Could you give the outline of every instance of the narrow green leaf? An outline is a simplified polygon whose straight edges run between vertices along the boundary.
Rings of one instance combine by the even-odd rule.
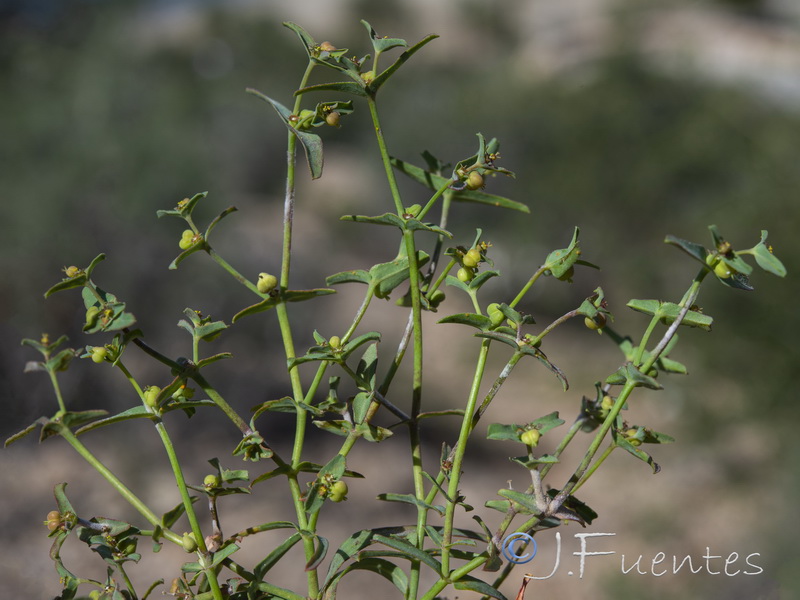
[[[267,102],[273,107],[287,128],[296,135],[304,149],[311,173],[312,179],[317,179],[321,176],[323,168],[323,155],[321,138],[317,135],[306,131],[302,131],[295,128],[290,120],[292,115],[291,111],[280,103],[272,99],[258,91],[248,87],[246,91]]]
[[[318,535],[314,536],[318,543],[314,553],[307,562],[304,571],[310,571],[316,569],[326,556],[329,545],[328,540],[324,537]]]
[[[364,25],[370,36],[373,47],[376,53],[382,52],[397,47],[407,47],[407,43],[404,39],[394,38],[380,37],[366,20],[361,20],[362,25]]]
[[[258,563],[254,569],[254,575],[256,580],[262,579],[266,574],[296,543],[303,538],[299,533],[294,533],[282,543],[273,549],[262,561]]]
[[[377,92],[388,79],[414,54],[429,42],[439,37],[438,35],[432,34],[427,36],[422,40],[402,53],[395,61],[395,62],[374,79],[369,86],[373,94]]]
[[[451,191],[452,199],[456,201],[470,202],[514,210],[525,213],[530,213],[530,209],[525,204],[511,200],[507,198],[490,194],[476,190],[470,190],[466,189],[458,191]],[[454,181],[435,173],[398,159],[391,158],[392,165],[398,170],[429,189],[437,190],[444,186],[448,181]]]
[[[295,95],[305,94],[311,92],[325,91],[332,92],[338,92],[362,97],[366,97],[367,93],[365,89],[365,85],[353,81],[349,82],[334,82],[317,84],[303,88],[295,92]]]
[[[665,239],[665,243],[675,246],[687,253],[693,258],[702,264],[706,265],[705,260],[709,253],[705,247],[699,244],[678,238],[672,235],[668,235]]]
[[[542,511],[537,507],[535,499],[533,495],[519,492],[514,490],[506,489],[501,489],[496,493],[501,496],[518,504],[524,509],[524,511],[530,514],[538,514]]]
[[[4,447],[7,447],[17,441],[23,438],[34,431],[39,424],[39,421],[36,421],[24,429],[6,439],[4,443]]]
[[[239,210],[234,206],[232,206],[227,208],[218,215],[208,226],[203,236],[204,240],[208,240],[211,232],[221,220],[230,214]]]
[[[140,405],[124,411],[115,415],[105,418],[97,420],[82,427],[76,431],[76,435],[81,435],[89,431],[115,423],[138,418],[148,418],[155,421],[158,418],[147,410],[146,406]]]
[[[382,493],[377,496],[378,501],[379,500],[390,502],[395,502],[409,504],[438,512],[442,517],[445,513],[444,507],[440,505],[430,505],[420,500],[411,494]]]
[[[313,38],[300,26],[292,22],[283,22],[283,25],[296,33],[303,44],[309,58],[314,58],[314,51],[317,45]]]
[[[507,600],[505,596],[498,590],[487,583],[475,578],[471,576],[467,576],[453,583],[454,588],[458,590],[466,590],[478,593],[484,596],[488,596],[500,600]]]
[[[428,553],[421,550],[407,541],[397,537],[375,533],[374,540],[396,550],[400,551],[408,560],[417,560],[425,564],[431,568],[437,573],[441,572],[441,564]]]
[[[474,327],[486,333],[492,327],[491,319],[487,316],[474,313],[460,313],[451,315],[439,320],[439,323],[451,323],[467,325]]]
[[[354,270],[352,271],[348,271],[337,273],[326,278],[326,285],[332,285],[352,282],[368,284],[370,283],[370,274],[364,270]]]

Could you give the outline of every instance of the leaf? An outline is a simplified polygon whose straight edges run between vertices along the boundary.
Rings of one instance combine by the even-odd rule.
[[[448,316],[438,321],[440,323],[451,323],[467,325],[474,327],[486,333],[491,328],[492,324],[491,319],[487,316],[474,313],[461,313]],[[516,346],[516,341],[513,345]]]
[[[522,428],[515,424],[508,425],[496,423],[491,423],[487,429],[487,439],[496,440],[504,440],[519,441],[520,432]]]
[[[377,264],[370,268],[369,272],[370,284],[375,288],[375,295],[379,298],[387,298],[391,292],[409,278],[409,262],[408,257],[401,257],[389,262]],[[429,260],[429,255],[421,251],[417,252],[417,267],[423,267]]]
[[[336,587],[343,576],[354,570],[365,570],[373,572],[391,581],[404,597],[407,593],[408,581],[406,574],[401,567],[385,559],[374,557],[370,557],[361,559],[336,572],[333,576],[326,580],[325,584],[322,589],[323,593],[327,591],[325,598],[333,598],[335,593]]]
[[[28,435],[33,432],[40,423],[38,420],[24,429],[6,439],[4,443],[4,447],[7,447],[12,444]]]
[[[402,39],[396,38],[379,37],[375,31],[367,21],[361,19],[361,24],[365,26],[370,36],[374,50],[378,53],[397,47],[407,47],[406,41]]]
[[[133,419],[142,418],[148,418],[155,421],[159,419],[154,415],[144,406],[140,405],[124,411],[115,415],[105,418],[97,420],[77,430],[75,435],[81,435],[89,431],[111,424]]]
[[[283,25],[296,33],[305,47],[309,59],[314,57],[314,51],[317,46],[316,42],[313,39],[302,27],[292,22],[284,22]]]
[[[521,506],[523,510],[520,512],[524,512],[527,514],[540,514],[544,510],[539,508],[533,495],[523,493],[508,489],[502,489],[497,494],[512,501]]]
[[[444,516],[445,510],[443,506],[439,505],[434,505],[428,504],[417,498],[411,494],[382,493],[377,496],[377,500],[410,504],[415,506],[438,512],[440,515]]]
[[[374,95],[391,76],[414,54],[429,42],[439,37],[438,35],[432,34],[427,36],[422,40],[401,54],[392,65],[391,65],[373,80],[368,86]]]
[[[174,216],[182,218],[190,217],[198,202],[207,196],[209,192],[196,193],[191,199],[187,199],[180,201],[174,210],[157,210],[157,217],[160,218],[164,216]]]
[[[658,473],[661,469],[659,466],[648,453],[633,445],[621,435],[617,435],[615,438],[615,443],[621,448],[622,448],[640,460],[650,465],[654,474]]]
[[[230,214],[239,210],[234,206],[232,206],[227,208],[223,211],[215,218],[212,221],[208,226],[203,236],[204,240],[208,240],[211,232],[221,220]]]
[[[374,390],[376,383],[377,361],[378,363],[377,347],[377,343],[371,343],[359,361],[356,370],[356,374],[365,385],[367,390]],[[359,423],[362,419],[357,419],[355,420]],[[371,394],[368,399],[371,401]]]
[[[437,573],[441,572],[441,564],[428,553],[419,549],[405,540],[398,537],[385,535],[377,533],[374,536],[374,540],[398,551],[402,553],[404,558],[411,560],[417,560],[425,564],[431,568]]]
[[[312,179],[317,179],[321,176],[323,168],[323,158],[322,139],[317,135],[309,132],[296,129],[291,123],[290,118],[292,115],[291,111],[281,104],[258,91],[248,87],[246,91],[269,103],[275,110],[290,132],[294,133],[302,145],[304,149],[311,173]]]
[[[467,576],[453,583],[454,588],[458,590],[466,590],[471,591],[500,600],[507,600],[505,596],[498,590],[487,583],[475,578],[471,576]]]
[[[559,462],[558,458],[554,456],[545,454],[541,456],[532,458],[528,456],[516,457],[510,457],[511,461],[521,465],[527,469],[532,469],[537,468],[538,465],[543,464],[555,464]]]
[[[675,246],[687,253],[693,258],[705,266],[707,266],[705,260],[709,253],[705,247],[696,243],[681,239],[671,235],[667,235],[665,239],[665,243]]]
[[[315,549],[314,554],[309,559],[305,567],[304,571],[311,571],[317,568],[318,566],[326,556],[329,545],[328,540],[322,536],[316,535],[315,538],[319,543]]]
[[[660,390],[664,388],[655,379],[644,374],[631,363],[627,363],[606,379],[606,383],[610,385],[623,385],[629,380],[635,382],[637,386],[640,386],[655,390]]]
[[[661,319],[667,324],[671,324],[676,320],[683,308],[683,307],[677,304],[653,299],[644,300],[638,299],[632,299],[626,305],[636,311],[651,315]],[[689,310],[681,321],[681,325],[700,328],[709,331],[713,322],[713,318],[696,310]]]
[[[234,543],[230,543],[219,550],[213,553],[213,560],[211,564],[211,568],[218,566],[224,560],[240,549],[238,545]]]
[[[305,87],[295,92],[296,96],[310,92],[323,91],[328,91],[344,93],[366,98],[367,94],[364,85],[353,81],[350,82],[335,82],[318,84]]]
[[[525,213],[530,213],[530,209],[525,204],[511,200],[507,198],[490,194],[478,190],[473,191],[466,189],[458,191],[450,190],[452,199],[456,201],[471,202],[515,210]],[[439,190],[449,182],[453,181],[433,172],[421,168],[393,157],[390,162],[399,171],[432,190]]]
[[[359,433],[366,441],[378,443],[393,435],[392,431],[386,428],[366,423],[362,423],[355,426],[355,431]]]
[[[369,284],[371,280],[370,274],[364,270],[354,270],[337,273],[326,278],[326,285],[334,285],[336,284],[353,282],[360,283]]]
[[[571,270],[579,258],[581,253],[579,248],[578,239],[580,229],[576,227],[573,234],[573,237],[568,247],[551,252],[546,258],[545,265],[549,270],[552,275],[558,279],[570,279]]]
[[[261,562],[257,564],[253,570],[254,579],[257,581],[264,578],[268,571],[277,564],[284,555],[298,542],[303,538],[299,533],[293,533],[282,543],[275,547]]]
[[[767,230],[761,230],[761,239],[757,246],[753,248],[753,254],[757,264],[764,270],[780,277],[785,277],[788,272],[780,260],[772,253],[771,248],[766,243],[768,233]]]

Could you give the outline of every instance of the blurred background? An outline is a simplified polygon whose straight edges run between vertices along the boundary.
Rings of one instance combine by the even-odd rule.
[[[631,298],[679,299],[697,268],[662,239],[669,233],[710,246],[707,226],[713,223],[738,248],[754,246],[763,228],[790,273],[784,281],[758,270],[752,279],[756,292],[737,292],[709,280],[698,303],[716,319],[713,334],[687,329],[674,356],[688,365],[691,376],[668,378],[665,391],[638,394],[626,418],[677,438],[675,445],[652,447],[661,474],[619,452],[578,495],[601,515],[587,531],[617,534],[588,547],[617,554],[589,558],[583,579],[576,575],[577,527],[563,528],[562,568],[552,578],[530,584],[528,597],[734,599],[798,598],[794,503],[799,500],[797,287],[800,213],[800,5],[790,0],[631,1],[627,0],[402,0],[364,1],[0,0],[0,262],[0,375],[3,439],[56,408],[47,377],[22,371],[37,356],[19,340],[68,334],[73,348],[107,341],[82,334],[83,305],[73,292],[42,298],[67,265],[86,266],[100,251],[108,254],[93,280],[128,303],[149,343],[172,356],[190,353],[190,339],[175,326],[187,306],[226,321],[253,299],[205,256],[196,256],[169,272],[184,224],[154,214],[201,190],[210,193],[196,212],[201,228],[228,205],[239,207],[214,233],[213,246],[247,277],[279,269],[285,130],[268,106],[243,91],[252,86],[290,106],[306,55],[283,21],[297,21],[315,38],[363,55],[371,50],[360,19],[367,19],[380,34],[415,41],[432,32],[441,36],[413,58],[381,92],[383,126],[393,155],[420,164],[423,149],[451,164],[475,152],[475,132],[501,140],[502,165],[518,173],[515,180],[491,180],[488,190],[529,204],[530,216],[459,204],[449,226],[459,244],[470,245],[479,222],[502,277],[491,290],[506,302],[552,249],[566,246],[578,225],[585,257],[603,270],[577,269],[574,285],[544,280],[524,307],[545,325],[602,285],[620,331],[640,336],[646,321],[623,306]],[[329,274],[392,259],[397,248],[372,228],[338,221],[340,214],[380,214],[390,205],[364,106],[325,132],[326,173],[313,183],[302,169],[298,197],[293,288],[320,287]],[[42,520],[53,507],[52,487],[65,480],[75,508],[86,515],[138,519],[59,439],[38,446],[32,436],[0,452],[4,476],[0,576],[8,597],[51,598],[60,592]],[[575,321],[547,340],[545,351],[571,378],[567,393],[539,366],[520,367],[476,432],[466,463],[463,492],[492,527],[499,519],[481,504],[510,483],[524,489],[526,474],[506,459],[520,450],[507,443],[482,441],[488,422],[524,423],[556,409],[571,422],[584,395],[621,362],[611,345]],[[226,332],[207,352],[233,351],[237,360],[209,368],[209,378],[239,411],[289,393],[273,316],[268,312]],[[412,522],[410,511],[373,500],[378,491],[409,492],[405,436],[399,436],[355,450],[348,465],[369,478],[351,485],[351,501],[331,507],[326,532],[333,544],[362,527]],[[88,435],[85,442],[160,511],[179,502],[151,429],[138,421]],[[433,407],[461,407],[478,346],[462,328],[440,326],[425,347]],[[236,431],[201,413],[190,420],[174,415],[169,421],[191,481],[200,482],[214,456],[233,469]],[[123,410],[136,401],[126,382],[105,366],[77,360],[61,380],[70,407]],[[345,285],[336,296],[292,307],[299,350],[311,346],[313,327],[327,336],[345,331],[363,288]],[[659,551],[705,565],[704,554],[740,557],[729,570],[746,569],[745,555],[764,570],[759,575],[620,573],[620,555],[646,569]],[[268,483],[222,507],[226,531],[273,519],[292,519],[281,484]],[[187,555],[166,550],[131,570],[142,590],[159,576],[171,579]],[[365,327],[387,329],[380,351],[389,356],[396,344],[406,311],[386,302],[374,309]],[[104,578],[103,562],[75,542],[67,551],[67,565],[81,575]],[[359,599],[392,594],[367,573],[341,585],[342,597]],[[427,465],[435,465],[441,443],[455,441],[457,424],[426,424]],[[166,384],[170,375],[131,351],[125,361],[143,384]],[[554,533],[544,533],[537,560],[520,569],[543,577],[553,568]],[[278,415],[262,426],[275,447],[287,447],[292,424]],[[339,439],[320,433],[308,459],[325,462]],[[280,536],[244,544],[255,562]],[[452,289],[440,315],[469,309]],[[424,190],[403,182],[407,205],[425,199]],[[295,585],[287,569],[281,569],[276,584]],[[500,351],[487,376],[493,379],[505,358]],[[520,580],[512,577],[504,592],[513,598]],[[569,473],[554,471],[553,486]],[[267,468],[248,464],[253,476]]]

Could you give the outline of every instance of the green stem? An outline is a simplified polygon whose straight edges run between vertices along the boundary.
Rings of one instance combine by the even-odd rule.
[[[170,464],[192,532],[197,543],[199,553],[208,558],[209,554],[203,535],[182,470],[174,445],[160,416],[154,416],[156,429],[162,442]],[[222,600],[222,596],[216,576],[216,572],[208,567],[205,572],[211,586],[214,600]],[[120,369],[137,392],[140,398],[144,404],[144,395],[138,383],[120,359],[115,365]]]
[[[612,442],[581,478],[573,488],[572,493],[575,493],[596,471],[611,454],[617,446]]]
[[[453,459],[448,488],[448,494],[443,535],[441,564],[442,568],[441,577],[448,578],[450,571],[450,559],[453,525],[462,466],[468,439],[473,429],[473,421],[482,378],[485,371],[490,344],[490,340],[482,340],[481,347],[463,419],[460,432]]]
[[[535,272],[531,278],[520,291],[514,299],[509,305],[509,307],[514,308],[524,297],[532,286],[544,272],[549,269],[544,265]]]
[[[189,375],[201,388],[209,397],[228,417],[245,436],[254,433],[249,425],[224,399],[209,383],[199,372],[195,371]]]
[[[461,567],[453,571],[447,579],[439,579],[425,594],[421,600],[433,600],[439,596],[437,595],[449,585],[459,580],[484,564],[485,564],[489,557],[485,555],[479,555]]]
[[[101,462],[81,443],[71,430],[65,426],[59,425],[58,432],[78,453],[85,460],[112,485],[116,491],[150,523],[158,528],[162,526],[161,519],[151,511],[147,505],[142,501],[128,488]],[[182,538],[170,530],[164,529],[164,537],[175,544],[182,545]]]
[[[259,292],[255,284],[253,283],[241,274],[209,246],[206,250],[210,257],[239,282],[253,292],[263,297],[265,296]]]
[[[572,492],[579,481],[583,478],[603,439],[610,429],[628,398],[637,384],[631,380],[627,380],[613,406],[588,449],[582,461],[567,483],[552,501],[548,510],[552,512],[558,509]],[[695,278],[681,301],[682,310],[652,352],[649,358],[639,369],[646,373],[655,363],[672,338],[694,302],[699,292],[700,285],[709,271],[703,268]]]
[[[422,460],[422,450],[418,418],[421,411],[422,394],[423,350],[421,320],[420,277],[413,231],[403,230],[403,240],[409,262],[409,282],[412,302],[413,336],[414,351],[413,360],[412,401],[411,419],[409,423],[409,435],[411,447],[413,479],[416,499],[423,500],[425,496]],[[402,201],[388,150],[383,136],[374,96],[368,96],[367,100],[380,153],[396,212],[401,218],[404,211]],[[409,541],[422,551],[424,545],[424,533],[427,517],[427,509],[420,505],[417,509],[417,520],[415,532]],[[412,561],[408,587],[408,598],[416,598],[421,566],[419,560]]]
[[[59,407],[59,411],[62,413],[66,413],[67,411],[63,396],[61,392],[56,373],[55,371],[48,369],[48,374],[50,378],[57,400]],[[46,360],[50,357],[49,356],[45,356]]]
[[[301,489],[297,476],[297,469],[301,461],[308,412],[299,404],[305,399],[298,369],[294,367],[289,372],[293,396],[296,404],[295,433],[291,459],[292,472],[287,476],[299,527],[306,530],[308,526]],[[289,287],[295,192],[297,135],[290,129],[287,140],[287,169],[283,221],[282,254],[279,283],[281,296]],[[296,355],[286,304],[282,299],[275,305],[286,358],[291,361]],[[319,592],[319,585],[317,569],[307,572],[307,584],[309,596],[314,598]],[[310,560],[315,553],[313,538],[303,535],[303,546],[306,559]],[[309,61],[300,83],[299,89],[305,88],[315,64]],[[299,112],[302,100],[302,93],[296,97],[293,109],[294,115]]]

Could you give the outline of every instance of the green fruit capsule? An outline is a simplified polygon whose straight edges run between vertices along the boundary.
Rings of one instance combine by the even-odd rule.
[[[61,513],[55,510],[49,512],[46,517],[45,524],[47,526],[48,530],[52,532],[60,526],[62,522]]]
[[[277,287],[278,283],[277,277],[265,272],[259,274],[256,286],[259,292],[263,294],[269,293]]]
[[[482,257],[480,252],[477,248],[473,248],[467,251],[462,259],[462,264],[466,267],[473,268],[477,266],[480,262]]]
[[[498,303],[491,303],[487,308],[487,315],[490,319],[493,326],[499,326],[505,318],[505,315],[500,311]]]
[[[605,395],[607,396],[604,396],[601,402],[601,407],[606,410],[609,410],[614,407],[615,401],[611,396]]]
[[[188,553],[194,552],[198,546],[193,533],[184,533],[182,537],[182,545],[184,550]]]
[[[438,307],[441,302],[446,298],[446,294],[440,290],[435,290],[429,298],[429,302],[433,308]]]
[[[733,272],[725,262],[721,261],[716,264],[714,268],[715,275],[721,279],[726,279],[732,276]]]
[[[93,326],[97,322],[100,312],[100,308],[96,306],[92,306],[87,309],[86,314],[86,325]]]
[[[466,184],[467,189],[471,190],[475,190],[483,188],[485,184],[483,176],[477,171],[471,171],[467,177]]]
[[[585,317],[584,322],[585,326],[590,329],[595,331],[603,329],[605,326],[607,321],[607,317],[602,313],[598,312],[594,318]]]
[[[161,388],[157,386],[150,386],[145,389],[144,394],[144,401],[147,406],[154,409],[157,405],[157,400],[159,395],[161,391]]]
[[[418,216],[421,211],[422,207],[420,204],[414,204],[405,208],[404,215],[407,215],[407,218],[414,218]]]
[[[471,281],[474,277],[474,270],[470,268],[463,267],[458,270],[457,274],[457,278],[461,281],[465,283]]]
[[[341,115],[337,111],[333,111],[326,114],[325,121],[328,126],[338,127],[339,125]]]
[[[538,442],[541,436],[539,430],[535,429],[530,429],[523,432],[520,437],[521,442],[529,446],[533,447],[538,445]]]
[[[81,274],[81,269],[73,265],[64,269],[65,275],[69,278],[74,278]]]
[[[98,364],[103,362],[106,358],[108,353],[107,349],[104,347],[95,347],[92,349],[91,360]]]
[[[181,250],[186,250],[192,247],[194,244],[193,238],[183,238],[179,241],[178,245]]]
[[[329,342],[329,347],[335,350],[341,347],[341,340],[339,336],[334,335],[329,339],[328,344]]]
[[[333,483],[329,491],[329,498],[334,502],[341,502],[347,499],[348,487],[345,481],[340,480]]]
[[[203,485],[207,488],[217,488],[221,486],[221,481],[219,475],[215,474],[206,475],[203,481]]]

